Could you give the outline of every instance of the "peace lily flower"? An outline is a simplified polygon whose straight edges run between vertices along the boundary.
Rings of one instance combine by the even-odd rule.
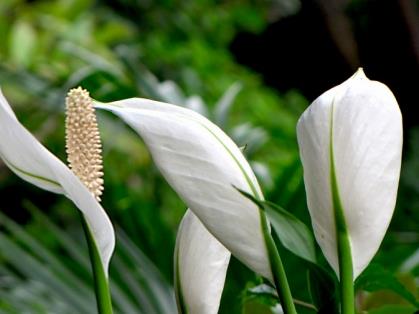
[[[216,126],[202,116],[188,109],[173,105],[140,98],[133,98],[105,104],[96,103],[94,107],[111,111],[121,118],[136,131],[140,134],[148,147],[158,168],[169,183],[206,227],[217,239],[238,258],[256,272],[272,281],[272,277],[268,255],[262,230],[260,213],[256,205],[236,191],[235,187],[262,198],[262,193],[253,172],[238,147]]]
[[[218,313],[220,302],[230,258],[230,252],[216,239],[207,230],[191,210],[188,210],[183,218],[178,230],[175,253],[175,290],[179,313],[200,314],[214,314]]]
[[[94,107],[111,111],[121,118],[141,136],[150,151],[157,166],[167,181],[212,235],[229,251],[252,270],[275,283],[284,306],[285,313],[296,313],[283,268],[270,233],[270,228],[264,213],[251,201],[239,193],[237,189],[247,192],[257,199],[264,199],[261,190],[254,174],[241,151],[225,133],[206,118],[191,110],[178,106],[146,99],[134,98],[104,104],[96,102]],[[182,288],[195,289],[187,283],[179,282]],[[194,293],[182,290],[183,297]],[[180,273],[180,280],[186,278]]]
[[[402,139],[402,119],[398,104],[391,91],[384,84],[369,80],[360,68],[350,79],[326,92],[316,99],[302,115],[297,126],[298,141],[304,170],[304,179],[306,188],[308,205],[316,238],[327,260],[340,278],[341,283],[346,286],[346,293],[353,288],[352,282],[367,266],[377,251],[388,227],[395,207],[401,163]],[[353,313],[353,301],[348,301],[343,313]]]
[[[107,281],[109,262],[114,249],[115,241],[114,230],[106,213],[98,202],[103,187],[101,159],[101,149],[94,110],[92,103],[86,91],[79,89],[70,91],[67,100],[67,150],[69,157],[71,170],[48,150],[31,134],[20,124],[4,96],[0,90],[0,157],[13,172],[26,181],[48,191],[65,195],[72,201],[81,212],[86,222],[88,242],[94,263],[93,267],[104,276],[103,280]],[[111,313],[111,311],[105,311],[101,313]]]

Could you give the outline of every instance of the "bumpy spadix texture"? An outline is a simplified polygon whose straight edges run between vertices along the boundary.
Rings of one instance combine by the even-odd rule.
[[[255,176],[240,150],[224,132],[207,119],[193,111],[177,106],[145,99],[133,98],[106,104],[96,103],[94,107],[111,111],[120,117],[136,131],[144,140],[152,155],[157,166],[168,182],[214,237],[218,239],[228,250],[251,269],[272,281],[271,269],[262,229],[260,212],[257,206],[238,192],[235,187],[250,193],[259,198],[264,198]]]
[[[66,149],[68,156],[69,165],[72,170],[80,179],[97,199],[99,202],[103,189],[103,172],[102,159],[101,155],[102,149],[98,127],[94,108],[88,92],[80,87],[75,89],[70,90],[66,99]]]
[[[298,140],[303,166],[308,205],[316,238],[327,259],[337,274],[339,273],[335,219],[335,209],[332,202],[331,167],[334,166],[336,178],[337,192],[341,202],[352,252],[354,280],[369,263],[378,249],[390,222],[395,206],[401,163],[402,139],[402,118],[397,102],[393,94],[384,84],[369,80],[360,68],[355,75],[340,85],[335,87],[318,97],[303,114],[298,123],[297,130]]]
[[[86,219],[93,236],[100,255],[104,270],[107,275],[108,266],[110,258],[113,252],[115,242],[114,231],[109,219],[105,212],[92,194],[80,180],[69,168],[37,141],[37,139],[31,134],[20,124],[0,90],[0,157],[10,169],[23,179],[43,189],[56,193],[63,194],[73,201],[83,214]]]
[[[213,237],[191,210],[188,210],[185,215],[179,227],[176,244],[175,255],[175,288],[179,312],[184,311],[189,314],[217,314],[225,281],[228,266],[230,258],[230,253],[217,239]]]

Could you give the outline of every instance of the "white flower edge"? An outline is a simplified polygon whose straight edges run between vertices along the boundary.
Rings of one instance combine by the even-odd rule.
[[[333,200],[331,171],[333,167],[337,191],[335,198],[341,205],[352,255],[353,275],[354,280],[369,263],[377,251],[388,227],[395,207],[400,172],[403,135],[401,114],[396,100],[389,88],[380,82],[368,80],[361,68],[356,74],[343,83],[329,90],[317,98],[302,115],[296,127],[301,159],[303,164],[308,206],[316,239],[328,261],[339,277],[339,261],[337,249],[337,238]]]
[[[4,162],[13,172],[24,180],[48,191],[65,195],[72,201],[83,214],[86,219],[89,228],[96,243],[104,271],[107,277],[109,262],[115,246],[115,236],[113,227],[105,211],[79,179],[73,173],[68,167],[49,151],[28,131],[20,124],[3,94],[0,89],[0,157]]]
[[[212,236],[191,210],[188,209],[182,220],[178,230],[174,259],[175,287],[177,301],[179,313],[198,314],[216,314],[218,311],[224,286],[227,270],[231,254],[219,241]]]
[[[206,118],[191,110],[170,104],[139,98],[132,98],[105,104],[96,102],[94,106],[98,109],[102,109],[110,111],[117,115],[136,131],[142,138],[150,151],[155,163],[167,181],[200,220],[211,234],[216,238],[235,256],[252,270],[268,279],[273,281],[267,249],[262,228],[261,213],[255,204],[240,194],[235,188],[243,190],[252,194],[256,197],[262,199],[263,195],[253,172],[237,145],[220,129]]]

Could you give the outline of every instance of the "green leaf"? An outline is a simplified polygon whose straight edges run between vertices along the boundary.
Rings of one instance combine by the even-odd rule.
[[[118,228],[119,247],[117,256],[122,255],[127,263],[128,260],[132,266],[128,272],[133,278],[137,279],[137,284],[139,284],[142,291],[142,295],[145,295],[154,306],[154,312],[159,313],[172,313],[176,307],[173,288],[168,283],[162,276],[159,270],[122,230]],[[120,267],[120,265],[115,265],[115,267],[120,273],[127,272],[125,268]],[[144,313],[151,313],[146,308]],[[127,285],[128,289],[133,286]]]
[[[392,273],[385,269],[381,266],[373,263],[368,266],[368,267],[360,276],[356,281],[356,288],[364,290],[371,292],[381,290],[389,290],[394,292],[419,309],[419,303],[415,296],[395,277]]]
[[[0,234],[0,250],[3,259],[9,263],[22,274],[28,277],[32,277],[36,280],[46,283],[54,297],[59,298],[66,303],[72,304],[74,310],[78,313],[91,313],[92,307],[88,299],[81,298],[80,294],[60,278],[54,274],[52,270],[47,267],[43,263],[27,253],[27,251],[15,243],[15,241],[3,234]]]
[[[305,224],[300,221],[299,219],[280,207],[272,203],[264,202],[265,210],[272,225],[282,244],[293,253],[300,257],[313,263],[316,263],[316,257],[315,252],[314,239],[310,231]]]
[[[304,223],[287,211],[275,204],[270,202],[256,199],[251,195],[245,192],[239,190],[243,195],[251,200],[260,208],[265,211],[273,228],[284,247],[296,255],[312,263],[316,263],[315,247],[313,235]]]

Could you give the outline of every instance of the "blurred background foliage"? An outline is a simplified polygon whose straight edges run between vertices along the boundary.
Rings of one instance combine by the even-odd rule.
[[[329,75],[334,81],[325,79],[329,70],[316,74],[319,90],[303,89],[305,84],[276,89],[271,77],[258,66],[241,64],[254,53],[254,64],[264,64],[259,53],[271,54],[261,42],[240,45],[241,37],[264,38],[272,25],[298,17],[315,3],[328,18],[322,27],[330,30],[342,20],[329,18],[340,15],[343,5],[368,21],[362,11],[370,1],[235,0],[231,1],[73,0],[41,1],[3,0],[0,5],[0,84],[21,122],[54,154],[65,160],[64,125],[64,101],[68,89],[81,85],[97,100],[107,101],[131,97],[145,97],[189,107],[207,116],[225,130],[244,150],[262,185],[267,198],[290,211],[310,226],[306,205],[295,131],[295,125],[300,115],[314,97],[349,76],[362,60],[332,32],[326,34],[343,61],[338,76]],[[116,313],[174,313],[175,309],[172,287],[172,258],[177,227],[186,207],[160,176],[143,144],[135,134],[121,122],[106,114],[98,113],[104,149],[105,189],[103,205],[117,228],[117,248],[110,271]],[[95,307],[89,264],[77,212],[72,203],[61,197],[38,189],[20,180],[0,162],[0,313],[92,313]],[[389,232],[374,262],[357,282],[359,308],[369,313],[412,313],[417,305],[419,270],[419,131],[412,121],[406,130],[405,155],[397,210]],[[233,259],[228,273],[220,313],[279,313],[269,287],[262,285],[262,280]],[[297,299],[316,304],[316,298],[307,291],[307,264],[281,247],[292,288]],[[272,51],[293,46],[293,42],[270,36]],[[324,283],[314,277],[314,289],[333,290],[333,281]],[[296,67],[290,79],[306,73]],[[271,71],[284,72],[272,60]],[[277,54],[278,63],[293,62]],[[314,312],[301,306],[301,314]],[[303,51],[309,56],[319,52]],[[307,77],[314,74],[307,68]],[[297,35],[291,40],[300,41]]]

